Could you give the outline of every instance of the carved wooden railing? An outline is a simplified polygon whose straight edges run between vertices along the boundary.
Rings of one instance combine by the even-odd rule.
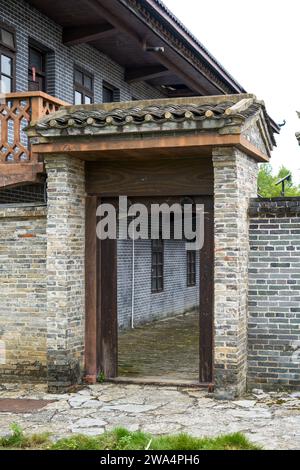
[[[24,182],[32,182],[37,181],[38,176],[43,170],[43,163],[38,161],[38,156],[32,153],[30,147],[27,135],[24,129],[30,122],[35,121],[58,110],[62,106],[68,104],[43,92],[19,92],[21,93],[0,94],[0,187],[12,186]]]

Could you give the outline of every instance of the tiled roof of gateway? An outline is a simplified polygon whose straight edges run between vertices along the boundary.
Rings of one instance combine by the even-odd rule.
[[[35,131],[41,131],[51,129],[84,128],[92,127],[101,129],[108,128],[113,128],[123,132],[131,126],[139,127],[148,123],[160,125],[168,122],[181,123],[189,121],[198,122],[206,120],[212,120],[217,121],[226,120],[227,125],[234,121],[234,118],[245,120],[262,111],[271,136],[274,132],[263,103],[248,95],[239,95],[243,98],[238,101],[235,94],[235,100],[232,96],[222,97],[218,97],[217,100],[210,97],[203,99],[192,99],[178,100],[174,103],[171,103],[167,100],[160,100],[149,105],[149,102],[137,102],[134,108],[127,103],[122,103],[115,107],[111,105],[102,105],[65,107],[53,115],[50,115],[34,124]]]

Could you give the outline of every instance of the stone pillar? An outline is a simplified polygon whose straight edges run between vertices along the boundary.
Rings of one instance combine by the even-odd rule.
[[[215,303],[214,309],[215,315],[215,378],[217,390],[226,390],[226,394],[230,397],[237,396],[245,391],[246,387],[247,365],[247,330],[248,308],[247,302],[248,286],[248,262],[249,250],[248,227],[248,214],[249,198],[257,195],[257,181],[258,165],[256,161],[234,148],[214,148],[213,153],[214,177],[215,211]]]
[[[47,350],[48,372],[48,387],[50,392],[64,391],[80,381],[83,371],[84,335],[85,295],[85,195],[85,179],[84,162],[66,155],[50,155],[45,159],[47,175],[48,193],[47,238]]]

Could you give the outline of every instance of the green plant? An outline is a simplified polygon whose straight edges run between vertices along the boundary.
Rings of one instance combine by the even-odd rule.
[[[25,435],[19,425],[14,423],[11,427],[13,435],[0,438],[0,448],[5,449],[36,449],[59,450],[183,450],[260,450],[258,446],[252,444],[244,435],[239,433],[221,436],[214,438],[196,438],[186,434],[159,436],[155,436],[139,431],[131,432],[123,428],[117,428],[113,431],[107,432],[99,436],[76,435],[58,440],[56,443],[50,443],[49,434],[35,434],[31,436]]]
[[[100,383],[104,383],[105,379],[105,375],[103,371],[100,371],[97,377],[97,382]]]
[[[12,432],[11,435],[0,438],[0,447],[5,448],[19,448],[23,449],[30,448],[37,448],[49,444],[49,433],[38,434],[34,434],[30,436],[26,436],[20,426],[16,423],[12,423],[10,427]]]
[[[276,197],[280,197],[282,189],[281,185],[276,185],[276,183],[287,175],[292,174],[290,170],[282,165],[277,174],[274,174],[272,166],[269,164],[262,164],[259,171],[258,178],[258,192],[262,197],[267,198]],[[285,196],[288,197],[300,196],[300,189],[299,185],[295,184],[292,179],[285,183]]]
[[[221,436],[216,438],[197,438],[184,434],[152,437],[149,434],[141,432],[130,432],[123,428],[118,428],[113,431],[105,433],[97,437],[75,436],[60,440],[52,445],[51,449],[60,450],[147,450],[242,450],[260,450],[258,446],[254,445],[243,435],[239,433]]]

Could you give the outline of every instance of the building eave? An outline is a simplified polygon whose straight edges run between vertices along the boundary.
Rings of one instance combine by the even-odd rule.
[[[180,35],[183,40],[187,41],[190,47],[197,53],[201,55],[202,59],[214,68],[216,73],[218,73],[227,84],[232,87],[232,92],[241,93],[246,93],[245,89],[223,66],[208,50],[199,40],[169,9],[161,0],[143,0],[144,3],[149,5],[158,12],[163,19],[167,14],[169,25],[173,27],[174,32]]]

